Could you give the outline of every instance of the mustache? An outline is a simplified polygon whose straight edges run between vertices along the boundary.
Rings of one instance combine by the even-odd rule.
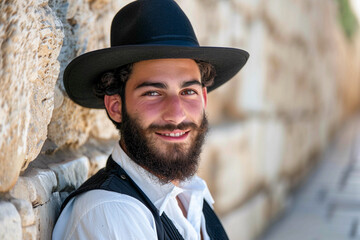
[[[151,124],[147,129],[147,130],[152,131],[174,131],[175,129],[182,130],[187,130],[191,129],[191,130],[195,129],[199,127],[198,125],[192,122],[184,122],[177,125],[173,124],[164,124],[166,125]]]

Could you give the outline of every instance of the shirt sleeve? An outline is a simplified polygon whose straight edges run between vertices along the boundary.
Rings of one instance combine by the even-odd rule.
[[[123,200],[103,202],[93,207],[79,217],[77,221],[74,221],[74,226],[72,226],[72,231],[70,231],[67,239],[71,240],[94,239],[128,240],[157,239],[156,227],[154,219],[150,211],[139,201],[126,195]]]

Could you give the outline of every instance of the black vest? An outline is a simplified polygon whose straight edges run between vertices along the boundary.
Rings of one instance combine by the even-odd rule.
[[[157,209],[143,192],[127,174],[110,156],[105,167],[98,172],[81,185],[78,189],[69,195],[62,204],[61,211],[64,209],[69,200],[79,194],[96,189],[100,189],[117,192],[119,193],[128,195],[137,199],[145,205],[151,212],[155,220],[158,238],[160,240],[166,239],[175,240],[183,240],[182,236],[178,231],[172,222],[164,212],[160,217]],[[206,201],[204,199],[203,212],[206,222],[206,230],[211,239],[223,240],[228,238],[224,229],[215,213]]]

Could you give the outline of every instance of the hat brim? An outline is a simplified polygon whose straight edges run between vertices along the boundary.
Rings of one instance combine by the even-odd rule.
[[[111,70],[123,65],[144,60],[171,58],[187,58],[205,61],[211,63],[215,68],[216,72],[216,76],[214,80],[214,84],[208,88],[208,92],[210,92],[223,84],[232,78],[245,64],[249,56],[247,52],[243,50],[234,48],[210,47],[167,46],[150,45],[138,45],[134,46],[119,46],[102,49],[86,53],[76,58],[66,67],[63,80],[66,91],[68,95],[73,101],[82,106],[89,108],[94,108],[99,109],[104,108],[103,100],[96,97],[93,91],[93,86],[98,80],[104,72]]]

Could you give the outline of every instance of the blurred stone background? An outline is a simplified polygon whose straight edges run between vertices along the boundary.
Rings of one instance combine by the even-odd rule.
[[[212,126],[203,152],[199,175],[205,178],[216,201],[215,206],[226,228],[231,239],[248,240],[256,238],[288,205],[292,190],[306,178],[307,174],[317,163],[314,157],[326,147],[334,132],[360,107],[360,43],[358,25],[358,0],[177,0],[192,22],[201,45],[232,46],[247,50],[251,56],[246,66],[233,80],[209,95],[208,114]],[[86,109],[72,103],[66,95],[62,82],[62,75],[65,67],[74,57],[85,52],[109,46],[109,33],[112,16],[130,0],[0,0],[0,214],[0,239],[49,239],[62,201],[70,192],[105,164],[108,155],[117,139],[117,133],[103,111]]]

